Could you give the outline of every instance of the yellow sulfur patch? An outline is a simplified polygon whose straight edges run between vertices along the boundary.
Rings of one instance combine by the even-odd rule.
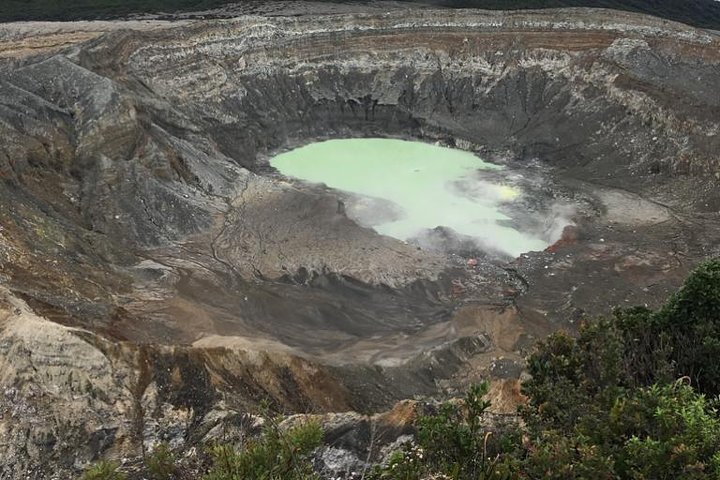
[[[504,185],[500,186],[499,185],[500,197],[503,200],[512,200],[519,196],[519,191],[514,187]]]

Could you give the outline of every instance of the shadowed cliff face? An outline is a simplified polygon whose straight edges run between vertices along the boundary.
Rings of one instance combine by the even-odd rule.
[[[495,372],[497,356],[517,362],[535,338],[624,302],[658,304],[699,260],[718,253],[720,156],[720,40],[710,33],[641,16],[586,10],[513,14],[424,10],[327,16],[253,17],[175,24],[161,22],[40,27],[28,37],[26,25],[0,28],[0,276],[4,290],[4,342],[28,346],[30,361],[10,347],[3,350],[2,385],[14,389],[12,402],[32,405],[50,440],[24,436],[19,425],[4,424],[13,471],[31,471],[46,454],[69,470],[105,451],[131,456],[160,437],[188,443],[203,437],[208,419],[268,397],[284,410],[371,409],[417,394],[431,394]],[[525,201],[528,215],[560,198],[576,206],[575,223],[552,248],[504,263],[459,244],[452,256],[421,250],[359,226],[346,217],[341,199],[329,191],[284,179],[267,164],[274,153],[320,139],[380,135],[435,142],[476,152],[511,169],[540,178]],[[53,355],[32,356],[54,342],[23,327],[29,317],[42,329],[69,337],[93,362],[66,355],[63,370],[79,373],[49,380],[24,373],[53,364]],[[55,413],[76,408],[77,397],[98,414],[97,426]],[[87,444],[102,429],[102,440],[81,455],[70,459],[58,445],[64,441]],[[102,407],[88,392],[105,391]],[[185,426],[168,433],[181,416]],[[103,367],[103,376],[82,372]]]

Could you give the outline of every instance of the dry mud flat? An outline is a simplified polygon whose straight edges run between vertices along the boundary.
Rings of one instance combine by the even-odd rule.
[[[452,391],[486,374],[495,378],[493,392],[498,409],[512,410],[522,358],[534,340],[557,328],[574,328],[583,316],[607,313],[611,305],[660,304],[698,261],[719,254],[720,160],[720,39],[711,33],[647,17],[603,11],[504,12],[371,10],[353,14],[242,17],[209,21],[61,24],[51,26],[7,25],[0,28],[0,275],[2,286],[0,349],[2,477],[66,478],[100,455],[134,459],[158,439],[190,447],[266,398],[288,412],[370,411],[389,407],[397,400]],[[282,179],[266,162],[276,152],[319,139],[368,135],[413,138],[470,150],[515,169],[541,168],[546,176],[545,198],[563,198],[577,205],[574,227],[549,249],[504,262],[475,252],[431,253],[377,234],[347,219],[335,194]],[[468,267],[465,254],[481,257],[478,266]]]

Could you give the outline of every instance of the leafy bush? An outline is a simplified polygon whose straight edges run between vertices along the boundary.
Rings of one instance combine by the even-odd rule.
[[[529,402],[521,410],[523,425],[490,435],[483,427],[487,403],[481,400],[486,386],[473,387],[462,403],[445,403],[434,414],[418,418],[416,443],[394,454],[387,465],[374,470],[374,479],[393,480],[414,480],[437,478],[479,480],[508,478],[519,479],[691,479],[720,478],[720,418],[713,402],[707,400],[703,392],[716,395],[720,387],[720,365],[715,361],[720,355],[720,260],[705,263],[692,273],[682,289],[657,313],[642,307],[617,310],[612,317],[585,324],[576,339],[560,332],[547,338],[528,359],[528,371],[532,377],[522,385]]]
[[[673,347],[672,358],[680,375],[688,376],[700,391],[714,395],[720,394],[720,363],[711,359],[720,358],[720,259],[703,264],[692,273],[678,293],[673,296],[654,318],[657,330],[671,340]]]
[[[493,479],[499,480],[512,478],[508,467],[499,462],[499,452],[502,448],[501,444],[493,441],[492,433],[486,430],[483,424],[484,414],[490,404],[482,399],[488,389],[487,382],[469,388],[462,402],[452,401],[442,403],[434,414],[420,416],[417,421],[417,434],[414,442],[391,456],[386,466],[376,468],[370,476],[375,480],[417,480],[429,478],[468,479],[486,480]]]
[[[704,396],[694,391],[690,386],[679,382],[669,385],[645,387],[618,394],[609,410],[592,409],[568,430],[561,424],[528,429],[529,440],[526,444],[519,464],[523,473],[519,478],[535,478],[578,479],[586,478],[655,479],[689,479],[720,478],[720,420],[715,409],[708,403]],[[544,415],[544,411],[531,409],[525,412],[525,418],[533,420]]]
[[[155,447],[145,461],[145,465],[152,480],[171,480],[177,475],[178,469],[176,465],[177,461],[167,443],[161,443]]]
[[[537,352],[528,359],[528,370],[533,378],[522,386],[530,399],[530,405],[543,410],[542,419],[552,425],[570,427],[582,416],[588,417],[586,408],[597,408],[607,412],[617,396],[624,390],[658,384],[669,384],[681,377],[687,377],[699,392],[715,396],[720,394],[720,363],[708,360],[720,357],[720,259],[702,264],[690,275],[682,289],[657,313],[643,307],[616,310],[611,319],[603,319],[584,325],[577,340],[562,333],[552,335],[538,346]]]
[[[620,451],[616,455],[616,471],[625,478],[720,478],[720,420],[715,409],[710,406],[703,395],[699,395],[690,387],[679,382],[673,385],[657,386],[641,389],[626,401],[617,403],[610,413],[611,428],[620,439],[626,439]]]
[[[720,383],[720,372],[715,361],[720,351],[715,349],[720,339],[720,261],[711,261],[701,266],[691,274],[683,288],[658,312],[637,308],[616,311],[613,317],[584,325],[577,340],[559,332],[545,340],[528,360],[528,370],[532,378],[523,384],[523,390],[530,400],[521,411],[529,440],[519,458],[522,471],[530,478],[620,478],[645,479],[676,478],[719,478],[720,421],[712,402],[708,402],[703,393],[717,394]]]
[[[268,480],[313,480],[318,478],[313,471],[310,455],[321,443],[323,433],[318,423],[310,422],[282,431],[275,422],[267,422],[259,438],[248,440],[241,450],[237,451],[229,445],[218,445],[211,448],[212,468],[203,480],[243,480],[247,479]]]
[[[81,480],[126,480],[127,478],[125,474],[119,471],[119,466],[117,463],[103,460],[92,466],[82,474]]]

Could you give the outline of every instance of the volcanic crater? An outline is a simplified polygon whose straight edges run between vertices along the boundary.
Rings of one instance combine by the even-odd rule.
[[[2,423],[3,475],[41,471],[45,463],[66,472],[108,450],[131,456],[159,437],[182,443],[204,436],[224,414],[267,400],[285,411],[376,411],[413,396],[452,393],[474,379],[490,377],[501,393],[519,380],[523,356],[536,340],[557,329],[573,330],[585,316],[607,314],[608,305],[660,304],[697,263],[720,252],[720,38],[716,33],[641,15],[588,9],[510,12],[386,9],[322,15],[309,9],[296,15],[249,15],[211,20],[100,22],[0,26],[0,320],[0,370],[8,416],[32,410],[35,426],[28,432],[28,420]],[[281,152],[322,140],[368,137],[412,140],[465,150],[516,174],[526,193],[521,199],[525,224],[557,203],[573,206],[561,238],[547,249],[506,259],[438,231],[444,249],[428,249],[382,235],[349,219],[339,192],[284,177],[269,164]]]

